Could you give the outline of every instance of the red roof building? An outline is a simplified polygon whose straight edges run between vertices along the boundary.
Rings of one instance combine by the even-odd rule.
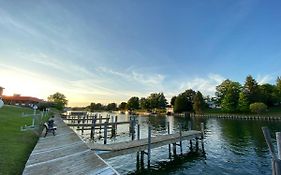
[[[16,94],[12,96],[2,96],[2,100],[3,100],[5,104],[14,105],[26,106],[30,106],[32,107],[34,105],[40,103],[38,102],[43,102],[44,100],[36,98],[37,97],[21,96],[18,94]]]

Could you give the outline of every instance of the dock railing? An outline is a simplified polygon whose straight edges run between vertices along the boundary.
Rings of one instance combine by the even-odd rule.
[[[276,132],[275,135],[276,133],[277,150],[277,156],[274,150],[274,148],[271,139],[270,133],[268,128],[266,127],[262,127],[262,130],[267,144],[269,149],[269,151],[272,157],[272,175],[281,175],[281,132]]]

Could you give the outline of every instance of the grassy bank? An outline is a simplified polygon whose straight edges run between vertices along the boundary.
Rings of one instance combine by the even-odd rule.
[[[9,174],[13,175],[22,173],[24,167],[26,162],[38,139],[38,137],[36,133],[32,131],[20,131],[20,127],[26,125],[30,125],[32,121],[31,117],[27,117],[25,118],[21,117],[21,113],[30,113],[34,112],[31,109],[18,107],[9,106],[5,106],[2,108],[0,108],[0,174]]]
[[[268,108],[268,110],[260,115],[281,115],[281,107],[270,107],[272,108]],[[205,111],[204,109],[204,114],[227,114],[224,112],[220,109],[206,109]],[[245,115],[255,115],[255,113],[249,113],[251,112],[245,114],[244,112]],[[233,114],[242,114],[240,113],[230,113]]]

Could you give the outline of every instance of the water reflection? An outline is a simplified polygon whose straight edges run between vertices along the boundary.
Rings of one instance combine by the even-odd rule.
[[[187,154],[179,159],[169,160],[169,158],[167,146],[160,147],[152,150],[152,157],[151,161],[152,167],[150,170],[146,170],[138,171],[136,167],[136,154],[125,155],[105,160],[116,169],[121,174],[206,174],[264,174],[271,174],[271,158],[261,130],[261,126],[268,126],[274,138],[274,133],[281,130],[280,122],[264,121],[234,120],[210,118],[206,119],[190,119],[182,117],[164,116],[138,116],[137,118],[141,126],[141,138],[147,138],[147,122],[153,126],[153,135],[166,134],[168,126],[167,124],[169,121],[171,130],[175,133],[179,128],[180,123],[186,131],[190,121],[192,125],[192,129],[200,130],[200,123],[204,121],[205,131],[205,145],[206,157],[196,154],[188,154],[189,150],[188,143],[183,143],[184,147],[183,152]],[[127,125],[119,125],[117,132],[118,135],[116,139],[108,142],[118,142],[130,140],[128,132],[129,130]],[[123,115],[118,115],[118,121],[124,121],[129,120],[129,116]],[[96,140],[96,142],[102,143],[102,140]]]

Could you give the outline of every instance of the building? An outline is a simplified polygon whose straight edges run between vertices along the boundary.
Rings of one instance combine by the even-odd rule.
[[[4,88],[0,86],[0,99],[2,97],[3,91],[5,88]]]
[[[44,100],[36,98],[37,97],[22,96],[19,94],[15,94],[12,96],[2,96],[2,100],[3,100],[5,104],[10,105],[14,105],[25,106],[32,107],[37,104],[44,101]]]

